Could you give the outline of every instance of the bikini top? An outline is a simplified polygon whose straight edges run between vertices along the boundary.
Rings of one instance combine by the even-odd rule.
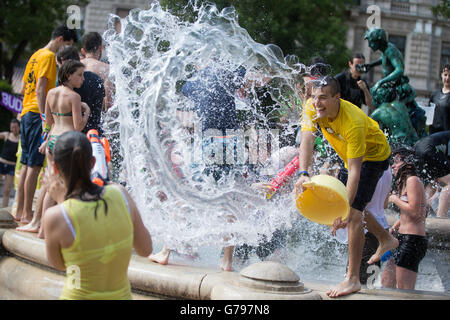
[[[72,116],[72,111],[65,113],[54,112],[50,112],[54,115],[61,116]]]
[[[400,199],[400,200],[404,201],[408,203],[408,198],[407,194],[405,194],[401,196]],[[420,207],[421,206],[422,207],[426,207],[426,204],[425,203],[421,203]]]

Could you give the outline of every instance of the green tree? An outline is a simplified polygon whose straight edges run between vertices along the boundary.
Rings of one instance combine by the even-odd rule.
[[[436,6],[432,6],[431,9],[434,16],[438,18],[442,17],[444,19],[450,19],[450,0],[440,0],[438,4]]]
[[[59,24],[64,23],[69,16],[66,9],[71,5],[77,5],[82,6],[87,4],[89,0],[1,0],[0,5],[0,79],[4,79],[11,81],[13,73],[13,68],[20,59],[27,59],[31,53],[46,45],[50,38],[52,30]]]
[[[294,54],[298,56],[301,62],[306,64],[312,56],[319,55],[323,56],[329,64],[333,67],[333,71],[338,72],[345,68],[349,52],[345,44],[346,34],[345,19],[348,7],[356,2],[352,0],[282,0],[278,1],[268,0],[212,0],[220,10],[229,6],[234,6],[238,14],[239,24],[246,29],[255,41],[266,44],[273,43],[279,46],[285,55]],[[182,12],[189,0],[160,0],[161,5],[177,15],[189,20],[193,20],[192,11]],[[199,4],[207,0],[199,0]]]

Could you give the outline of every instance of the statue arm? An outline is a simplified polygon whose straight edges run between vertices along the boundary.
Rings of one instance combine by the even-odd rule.
[[[372,68],[382,64],[382,58],[379,58],[379,59],[371,63],[359,65],[356,66],[356,69],[360,72],[365,73],[369,72]]]

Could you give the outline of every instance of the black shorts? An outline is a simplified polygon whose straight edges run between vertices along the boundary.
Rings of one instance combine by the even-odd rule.
[[[0,174],[5,175],[10,175],[14,176],[15,174],[15,165],[5,164],[7,163],[0,162]]]
[[[390,158],[383,161],[367,161],[363,162],[361,167],[360,178],[356,195],[351,207],[357,210],[362,212],[370,201],[371,201],[376,188],[377,184],[379,180],[382,176],[384,172],[388,169],[389,165]],[[346,185],[348,176],[347,170],[345,168],[341,168],[338,179]]]
[[[398,237],[399,242],[399,246],[393,251],[393,257],[396,265],[407,269],[417,273],[419,264],[426,254],[428,241],[426,237],[418,235],[404,234],[399,234]]]

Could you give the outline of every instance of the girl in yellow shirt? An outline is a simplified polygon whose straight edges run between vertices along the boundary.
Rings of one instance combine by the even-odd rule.
[[[147,257],[152,251],[152,242],[150,234],[143,224],[140,214],[133,200],[122,186],[114,185],[100,187],[91,182],[90,174],[91,168],[95,162],[90,143],[86,136],[79,132],[69,131],[59,137],[54,147],[53,154],[54,158],[53,173],[48,184],[48,191],[58,204],[46,211],[43,220],[48,261],[57,269],[66,271],[66,279],[61,299],[131,299],[130,285],[127,274],[133,246],[137,254]]]

